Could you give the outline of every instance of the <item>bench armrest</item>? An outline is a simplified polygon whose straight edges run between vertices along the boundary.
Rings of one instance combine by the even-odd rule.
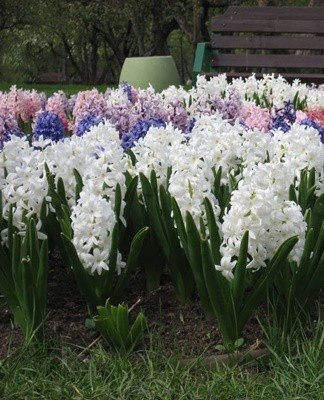
[[[196,85],[197,77],[200,74],[211,72],[211,56],[212,52],[211,43],[209,42],[199,42],[201,43],[197,43],[194,62],[193,68],[192,79],[192,86]]]

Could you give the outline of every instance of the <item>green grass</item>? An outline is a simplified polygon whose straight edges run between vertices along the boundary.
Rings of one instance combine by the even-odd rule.
[[[105,92],[107,88],[117,87],[119,85],[100,85],[92,86],[94,85],[74,84],[47,84],[25,83],[18,83],[15,87],[30,90],[34,89],[38,92],[44,92],[48,96],[60,90],[64,91],[67,96],[70,96],[79,92],[79,91],[90,90],[95,87],[101,92]],[[0,91],[5,92],[9,91],[13,83],[8,83],[0,82]],[[183,87],[187,90],[190,90],[190,86],[186,85]]]
[[[69,399],[136,399],[140,400],[147,399],[157,400],[178,399],[218,399],[247,398],[249,393],[258,395],[263,388],[262,381],[258,382],[249,373],[238,369],[234,370],[226,369],[219,371],[209,371],[201,367],[181,367],[177,360],[154,352],[142,353],[132,359],[114,355],[99,347],[91,351],[87,358],[80,359],[72,348],[63,347],[54,349],[44,348],[33,351],[26,351],[4,362],[0,369],[0,398],[7,399],[38,399],[42,398],[54,400]]]
[[[0,399],[42,399],[59,400],[64,399],[111,400],[199,400],[244,400],[260,399],[317,400],[324,399],[324,324],[320,322],[314,328],[312,337],[302,331],[276,345],[275,340],[271,340],[271,354],[268,363],[208,369],[199,359],[193,365],[183,366],[177,357],[164,356],[158,349],[150,349],[125,357],[112,352],[99,343],[85,352],[80,349],[66,345],[46,345],[36,348],[24,348],[0,363]]]
[[[60,90],[64,91],[66,95],[71,96],[69,95],[75,94],[80,91],[89,90],[93,89],[94,85],[72,84],[47,84],[25,83],[17,84],[16,83],[16,87],[28,90],[34,89],[38,92],[44,92],[48,96]],[[1,82],[0,85],[0,91],[5,92],[9,91],[11,86],[14,84],[9,83],[5,83]],[[104,92],[108,87],[107,85],[97,85],[96,87],[100,92]]]
[[[315,323],[311,330],[300,327],[287,338],[285,340],[281,337],[277,335],[277,343],[274,342],[274,337],[270,338],[272,342],[269,347],[272,355],[270,365],[269,365],[273,372],[273,383],[281,394],[281,398],[304,399],[322,399],[324,395],[324,323],[320,321]]]

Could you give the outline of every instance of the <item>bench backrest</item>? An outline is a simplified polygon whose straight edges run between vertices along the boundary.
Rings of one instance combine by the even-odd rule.
[[[254,72],[257,76],[266,73],[279,73],[288,79],[298,78],[304,81],[309,80],[315,83],[319,81],[324,82],[324,7],[229,7],[224,14],[213,17],[211,26],[212,36],[212,67],[219,72],[226,72],[230,77],[247,76]]]

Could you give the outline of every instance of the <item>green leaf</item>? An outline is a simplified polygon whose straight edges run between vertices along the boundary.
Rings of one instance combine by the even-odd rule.
[[[145,200],[146,208],[151,223],[150,225],[155,232],[158,238],[158,240],[167,259],[170,253],[170,244],[168,240],[168,237],[165,231],[160,209],[157,197],[156,187],[156,182],[151,185],[151,184],[144,174],[140,173],[140,177],[143,195]],[[154,174],[151,176],[154,177]]]
[[[22,293],[20,305],[25,315],[26,323],[24,326],[21,326],[25,334],[30,335],[34,330],[35,313],[36,309],[35,298],[35,291],[33,282],[33,278],[30,259],[23,258],[20,266],[22,277],[22,286],[16,290],[22,290]]]
[[[234,345],[236,349],[240,348],[244,343],[244,338],[240,337],[242,338],[238,338],[235,342]]]
[[[93,317],[96,328],[105,339],[115,350],[125,352],[123,353],[128,353],[132,351],[142,336],[147,326],[146,320],[142,311],[138,314],[132,326],[130,326],[129,319],[128,305],[120,304],[116,306],[111,305],[109,299],[106,302],[105,306],[98,306],[97,308],[98,314]]]
[[[113,322],[110,318],[104,319],[102,319],[95,315],[93,318],[95,325],[96,328],[103,337],[113,348],[118,349],[122,348],[123,344],[118,333],[114,323]]]
[[[93,277],[86,271],[81,262],[74,246],[68,237],[63,233],[61,233],[62,239],[67,255],[68,253],[69,261],[71,266],[77,283],[80,291],[84,297],[87,303],[90,316],[93,316],[96,311],[96,307],[101,304],[99,304],[99,300],[95,290],[96,289],[93,284]]]
[[[21,238],[18,234],[14,234],[12,240],[12,248],[10,254],[11,254],[12,266],[12,277],[15,289],[16,288],[21,288],[22,286],[22,276],[20,268],[21,260],[22,256],[21,247]],[[20,302],[21,293],[22,292],[18,291],[17,296]]]
[[[73,171],[73,172],[75,179],[76,183],[75,194],[75,202],[77,202],[80,197],[80,194],[82,190],[84,185],[83,182],[82,177],[78,171],[78,170],[74,168]]]
[[[39,264],[38,271],[35,284],[41,308],[46,309],[47,293],[48,271],[48,241],[44,240],[41,245],[39,257]]]
[[[25,235],[24,241],[26,241],[29,256],[32,269],[32,274],[36,277],[37,272],[39,263],[39,245],[38,234],[35,221],[34,218],[30,218],[27,223],[26,230],[26,237]]]
[[[152,169],[150,175],[150,182],[152,189],[153,192],[156,196],[158,192],[158,185],[156,175],[156,173],[154,169]],[[142,174],[144,176],[141,172],[140,174],[140,178]]]
[[[117,218],[119,218],[121,213],[121,209],[122,197],[121,188],[119,183],[117,183],[115,190],[115,196],[114,211],[116,215]]]
[[[238,312],[242,303],[243,299],[244,292],[246,287],[245,283],[246,271],[248,253],[249,233],[250,232],[246,231],[242,238],[240,246],[240,250],[239,255],[235,268],[233,281],[231,282],[232,286],[232,290],[233,296],[237,312]]]
[[[251,291],[247,296],[245,300],[242,308],[238,315],[239,319],[238,321],[239,330],[243,327],[250,316],[252,311],[255,309],[266,292],[266,288],[273,282],[274,277],[278,272],[283,264],[286,260],[289,254],[297,242],[299,238],[295,236],[288,239],[280,246],[273,257],[269,262],[266,268],[263,269],[261,274],[257,281],[255,282]]]
[[[165,256],[166,260],[176,292],[177,297],[182,301],[187,301],[191,298],[195,288],[195,283],[193,274],[187,257],[179,239],[179,234],[172,217],[171,198],[170,194],[162,184],[159,189],[160,197],[160,203],[161,209],[165,232],[166,232],[170,246],[170,254]]]
[[[312,210],[313,220],[313,225],[315,237],[317,237],[319,234],[321,228],[322,222],[324,219],[324,192],[322,195],[318,197],[316,201]]]
[[[71,222],[70,213],[71,215],[70,209],[68,206],[62,205],[60,209],[61,209],[61,214],[60,212],[61,219],[60,217],[59,222],[61,229],[62,233],[64,233],[68,238],[72,239],[73,237],[73,231],[71,226]]]
[[[216,316],[222,337],[226,345],[234,343],[240,332],[238,332],[236,320],[237,320],[235,305],[231,299],[230,282],[223,277],[221,273],[216,270],[213,260],[209,244],[207,239],[201,239],[201,254],[203,275],[209,298],[215,316]]]
[[[202,302],[205,312],[209,315],[214,315],[214,310],[212,306],[206,285],[206,283],[203,272],[203,264],[201,248],[201,239],[200,234],[193,219],[193,218],[189,212],[187,212],[186,219],[187,241],[187,246],[188,252],[187,256],[193,273],[198,291],[199,296]]]
[[[3,271],[1,267],[0,270],[0,291],[4,296],[7,304],[12,312],[16,309],[15,308],[19,306],[19,301],[16,294],[16,290],[13,283],[12,279],[9,279],[5,271]],[[2,265],[2,261],[1,260],[0,265]],[[1,247],[0,245],[0,249],[1,251]],[[0,252],[0,256],[1,258],[1,254]]]
[[[109,265],[114,272],[116,266],[118,253],[119,235],[119,228],[118,223],[115,223],[113,230],[111,234],[111,245],[109,255]]]
[[[299,296],[304,290],[305,283],[308,282],[308,276],[310,268],[311,270],[310,262],[314,248],[314,240],[315,242],[314,234],[314,230],[310,227],[306,235],[304,247],[302,257],[295,275],[295,280],[293,290],[295,296]]]
[[[125,343],[130,329],[130,327],[128,319],[128,308],[126,305],[120,304],[117,307],[117,330],[120,336],[122,341]]]
[[[212,252],[213,256],[214,264],[219,265],[220,263],[221,255],[220,253],[221,239],[215,217],[214,211],[211,203],[209,199],[205,198],[204,200],[204,204],[206,212],[207,221],[209,233],[210,239],[209,237]]]
[[[289,188],[289,200],[292,201],[293,201],[298,204],[298,201],[295,188],[294,185],[295,184],[291,184]]]
[[[147,226],[148,224],[147,214],[144,206],[140,201],[138,197],[137,190],[134,190],[133,195],[131,198],[131,200],[128,204],[130,205],[129,213],[131,214],[131,219],[134,225],[135,230],[140,230],[143,226]],[[127,214],[125,217],[126,218]]]
[[[320,292],[323,287],[324,281],[324,254],[322,254],[311,277],[305,282],[305,285],[301,293],[299,293],[298,299],[299,303],[303,305],[304,310],[308,311],[313,302],[318,296]]]
[[[13,205],[10,205],[9,209],[8,220],[8,242],[9,254],[10,254],[14,255],[13,248],[13,242],[14,234],[16,230],[14,227],[13,222]]]
[[[127,259],[126,265],[115,286],[114,291],[114,301],[116,301],[121,295],[135,268],[136,268],[138,260],[143,244],[146,235],[148,231],[148,227],[144,227],[138,231],[134,237],[131,243],[130,250]]]
[[[57,181],[57,193],[59,197],[60,203],[59,205],[63,205],[63,204],[68,207],[68,203],[67,201],[65,188],[63,179],[60,176]]]
[[[188,239],[186,229],[179,206],[174,198],[171,198],[171,206],[177,228],[178,233],[179,235],[180,241],[188,258],[189,258],[189,254]]]
[[[309,275],[312,274],[324,251],[324,220],[322,220],[321,226],[317,237],[315,236],[316,234],[314,229],[314,235],[316,239],[313,249],[312,255],[308,263],[308,269],[306,269],[306,278],[305,278],[308,282]]]
[[[140,340],[143,336],[144,333],[147,328],[147,321],[143,313],[144,312],[139,312],[133,324],[132,325],[126,340],[126,348],[130,353],[135,348]]]

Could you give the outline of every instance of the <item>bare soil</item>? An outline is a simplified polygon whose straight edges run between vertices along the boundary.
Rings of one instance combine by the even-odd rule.
[[[141,347],[155,347],[166,354],[175,354],[183,358],[200,356],[203,352],[206,357],[219,354],[219,350],[215,350],[215,345],[221,342],[220,334],[218,330],[216,322],[205,317],[198,295],[190,303],[182,303],[177,298],[167,273],[163,278],[161,286],[157,290],[149,292],[145,289],[144,280],[137,277],[130,282],[125,299],[130,308],[134,305],[133,312],[135,316],[139,311],[143,311],[148,321],[149,328]],[[71,270],[65,266],[58,256],[53,256],[50,265],[48,288],[48,318],[46,322],[46,339],[74,347],[81,350],[88,347],[98,336],[96,332],[86,327],[85,321],[88,317],[86,304],[79,292]],[[3,301],[0,305],[0,360],[5,358],[21,346],[23,337],[19,329],[13,326],[12,316]],[[244,342],[244,348],[248,348],[264,340],[264,335],[255,317],[249,321],[243,332]]]

